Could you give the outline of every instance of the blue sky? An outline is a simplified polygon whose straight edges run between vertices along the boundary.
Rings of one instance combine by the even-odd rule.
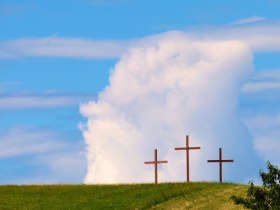
[[[191,1],[179,0],[175,1],[122,0],[88,0],[32,1],[0,0],[0,7],[0,148],[0,183],[82,183],[86,173],[86,147],[78,124],[86,122],[79,112],[80,103],[97,100],[99,94],[108,83],[110,73],[122,54],[131,43],[141,38],[170,31],[182,31],[200,35],[199,32],[208,33],[214,33],[216,29],[222,30],[233,27],[240,28],[256,28],[266,26],[276,29],[280,27],[279,20],[280,1],[274,0],[230,0],[224,1],[203,0]],[[262,85],[258,91],[245,91],[240,94],[239,101],[239,114],[250,132],[251,136],[259,143],[256,147],[262,147],[265,143],[258,139],[265,137],[275,148],[258,149],[260,156],[264,159],[270,159],[279,164],[280,156],[275,153],[276,149],[280,149],[280,141],[276,141],[280,124],[279,92],[280,88],[280,71],[279,50],[257,50],[254,54],[254,68],[255,72],[248,83],[249,85],[258,82]]]

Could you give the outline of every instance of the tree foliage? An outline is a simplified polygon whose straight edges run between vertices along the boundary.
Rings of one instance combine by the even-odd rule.
[[[255,186],[253,182],[249,182],[249,187],[247,192],[247,196],[246,198],[233,196],[231,198],[234,202],[235,204],[244,206],[246,208],[256,210],[262,210],[271,209],[275,210],[280,209],[280,169],[276,166],[272,165],[268,160],[267,165],[267,169],[268,169],[267,173],[262,170],[260,170],[259,174],[260,174],[263,184],[263,186]]]

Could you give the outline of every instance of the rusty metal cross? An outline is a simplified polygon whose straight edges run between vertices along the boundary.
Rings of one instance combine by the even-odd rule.
[[[201,147],[189,147],[189,137],[190,136],[186,135],[186,147],[179,148],[175,148],[175,150],[186,150],[186,181],[189,182],[189,150],[192,150],[201,149]]]
[[[168,163],[168,161],[166,160],[158,161],[157,158],[157,149],[155,149],[154,152],[154,161],[143,162],[145,163],[143,164],[154,164],[155,166],[155,184],[159,183],[158,182],[158,170],[157,165],[160,164],[164,163]]]
[[[219,162],[219,175],[220,183],[222,183],[222,163],[225,162],[234,162],[234,160],[223,160],[222,157],[222,148],[219,148],[219,160],[208,160],[208,162]]]

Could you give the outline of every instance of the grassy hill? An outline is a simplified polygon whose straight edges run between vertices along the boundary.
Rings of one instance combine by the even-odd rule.
[[[22,210],[29,209],[83,209],[136,209],[185,209],[243,209],[235,206],[229,198],[232,195],[245,195],[247,187],[243,185],[232,184],[202,183],[164,183],[157,186],[150,184],[116,185],[46,185],[12,186],[0,186],[0,209],[18,209]]]

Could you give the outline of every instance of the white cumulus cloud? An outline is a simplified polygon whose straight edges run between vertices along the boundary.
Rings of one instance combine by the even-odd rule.
[[[168,164],[160,166],[159,177],[160,181],[183,181],[185,177],[185,156],[182,152],[174,151],[174,147],[184,146],[186,133],[190,135],[191,145],[203,147],[200,151],[191,152],[191,180],[218,180],[218,164],[207,164],[207,159],[218,159],[218,147],[223,147],[224,158],[234,159],[235,163],[225,164],[224,176],[226,180],[246,182],[258,171],[260,161],[255,153],[250,137],[247,130],[238,117],[237,113],[238,103],[237,99],[243,84],[252,72],[252,55],[249,47],[244,42],[233,40],[202,40],[189,38],[185,33],[174,32],[148,38],[143,41],[142,47],[131,47],[127,53],[121,57],[111,74],[109,85],[100,93],[97,101],[84,104],[80,107],[81,114],[89,120],[82,130],[87,147],[88,170],[84,182],[92,183],[153,182],[153,166],[144,165],[144,161],[152,160],[154,148],[158,149],[159,159],[168,159]]]

